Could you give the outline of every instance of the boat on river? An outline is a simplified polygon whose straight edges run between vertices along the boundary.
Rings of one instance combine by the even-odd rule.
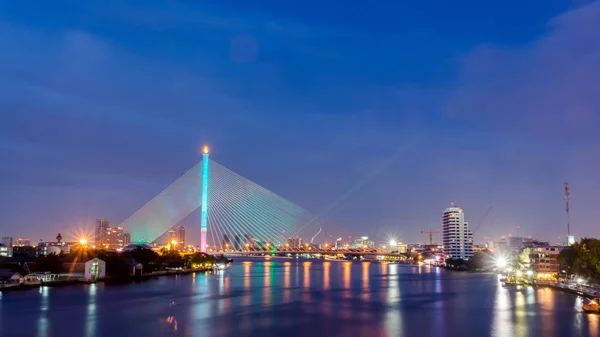
[[[598,303],[600,300],[597,298],[589,301],[589,303],[582,306],[582,310],[587,313],[592,313],[599,314],[600,312],[599,306]]]
[[[215,262],[212,267],[213,271],[216,271],[225,270],[229,268],[229,263],[225,262]]]

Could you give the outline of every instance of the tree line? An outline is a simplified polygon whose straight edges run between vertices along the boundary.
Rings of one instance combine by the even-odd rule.
[[[595,283],[600,284],[600,240],[592,238],[584,238],[579,242],[567,247],[560,252],[559,261],[568,275],[577,275],[586,278]]]

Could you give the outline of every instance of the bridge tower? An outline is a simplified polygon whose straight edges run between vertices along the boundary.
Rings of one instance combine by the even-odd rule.
[[[208,221],[208,201],[209,179],[209,150],[208,146],[204,146],[203,151],[203,156],[201,168],[202,185],[201,194],[201,242],[200,246],[201,252],[206,252],[207,227]]]

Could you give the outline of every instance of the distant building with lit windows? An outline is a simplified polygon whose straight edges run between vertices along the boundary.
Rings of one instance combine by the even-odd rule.
[[[106,242],[106,237],[110,228],[110,221],[107,219],[97,219],[96,222],[94,241],[94,245],[98,248],[102,248],[105,246]]]
[[[106,249],[115,250],[124,247],[124,231],[122,227],[109,227],[106,235],[104,239],[104,243],[103,247]]]
[[[443,212],[442,219],[442,229],[443,251],[446,256],[446,258],[461,259],[467,260],[473,256],[473,234],[468,228],[468,224],[464,218],[464,213],[461,208],[452,206],[448,208]]]
[[[534,270],[539,273],[546,272],[552,273],[556,273],[560,272],[560,264],[558,258],[562,247],[552,246],[546,247],[540,247],[532,248],[530,253],[530,257]]]

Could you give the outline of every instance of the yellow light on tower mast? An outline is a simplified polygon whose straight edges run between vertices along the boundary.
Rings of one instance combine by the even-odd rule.
[[[205,154],[209,154],[209,148],[206,144],[203,148],[203,153]]]

